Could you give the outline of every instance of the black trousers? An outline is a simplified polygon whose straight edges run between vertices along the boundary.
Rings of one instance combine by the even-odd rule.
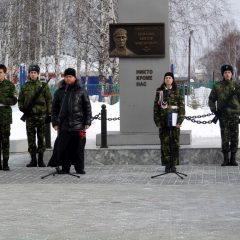
[[[84,149],[85,151],[86,138],[81,138],[80,136],[80,132],[78,131],[71,131],[73,132],[65,131],[60,131],[60,132],[55,142],[54,146],[53,155],[48,164],[48,166],[54,167],[55,166],[62,166],[62,170],[65,171],[69,171],[69,170],[72,164],[73,166],[74,164],[75,170],[83,170],[84,168]]]

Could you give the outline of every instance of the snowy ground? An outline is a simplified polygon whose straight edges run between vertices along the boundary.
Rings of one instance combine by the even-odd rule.
[[[21,121],[20,119],[23,113],[19,111],[17,105],[16,105],[12,107],[13,113],[13,123],[11,126],[11,134],[10,139],[13,140],[26,139],[27,137],[26,135],[25,122]],[[96,134],[100,133],[101,129],[101,124],[100,120],[96,120],[92,122],[92,126],[87,130],[87,144],[94,145],[96,145]],[[108,109],[107,116],[108,118],[119,117],[119,103],[118,103],[114,105],[110,105],[106,103],[103,103],[107,105],[107,111]],[[108,131],[119,131],[120,129],[120,125],[119,120],[115,121],[108,121]],[[92,115],[94,116],[100,112],[101,112],[101,108],[102,102],[96,102],[91,102],[92,108]],[[51,127],[51,135],[52,141],[56,138],[57,134],[55,130]]]
[[[192,139],[201,141],[201,139],[209,138],[212,139],[220,138],[219,124],[199,124],[193,123],[185,119],[182,126],[182,130],[192,130]],[[13,123],[11,127],[11,135],[10,139],[18,140],[19,139],[26,139],[25,123],[20,120],[22,113],[18,109],[16,104],[13,108]],[[101,124],[100,120],[94,120],[92,125],[87,131],[87,144],[94,145],[96,144],[96,134],[100,133],[101,128]],[[196,110],[186,106],[186,116],[192,116],[201,115],[209,113],[210,111],[208,107],[200,108]],[[119,103],[113,104],[115,105],[110,105],[104,102],[107,106],[107,118],[114,117],[119,117]],[[108,131],[120,131],[120,121],[108,121]],[[104,103],[99,102],[95,101],[94,103],[92,100],[92,107],[93,117],[101,111],[101,105]],[[53,128],[51,132],[52,136],[52,142],[56,137],[56,132]],[[202,119],[200,118],[201,121],[206,120],[206,121],[213,118],[213,116]]]

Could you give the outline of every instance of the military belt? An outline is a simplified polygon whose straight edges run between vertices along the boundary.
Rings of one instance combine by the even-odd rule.
[[[35,105],[44,106],[45,106],[45,103],[43,102],[35,102]]]
[[[168,108],[169,109],[178,109],[178,106],[173,106],[169,105]]]

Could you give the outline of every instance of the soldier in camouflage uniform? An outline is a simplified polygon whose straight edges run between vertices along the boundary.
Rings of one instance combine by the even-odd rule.
[[[209,96],[209,106],[211,111],[218,116],[220,125],[222,145],[222,150],[224,158],[223,162],[220,166],[238,166],[238,163],[236,161],[236,153],[238,148],[239,136],[239,127],[238,127],[240,111],[240,87],[238,83],[232,79],[233,75],[233,67],[230,65],[224,65],[221,67],[221,71],[223,78],[223,80],[215,84]],[[234,91],[236,92],[226,105],[225,105],[227,97]],[[224,104],[225,106],[220,112],[219,110]],[[231,152],[230,160],[229,157],[229,152]]]
[[[36,167],[37,165],[40,167],[44,167],[46,166],[43,160],[43,156],[46,148],[45,145],[45,122],[48,118],[51,113],[52,97],[48,86],[45,86],[39,97],[37,99],[35,104],[31,110],[30,114],[27,115],[26,120],[26,127],[28,143],[28,150],[31,156],[31,160],[27,167]],[[38,65],[30,65],[28,71],[30,77],[29,79],[21,90],[19,94],[18,102],[19,110],[26,114],[26,109],[38,90],[46,83],[42,83],[39,79],[39,75],[40,69]],[[38,147],[36,144],[36,133],[37,137]],[[38,162],[36,155],[38,152]]]
[[[156,90],[156,94],[154,102],[154,121],[156,125],[159,129],[159,134],[161,145],[161,157],[162,165],[165,165],[165,172],[176,172],[176,165],[179,161],[179,146],[180,128],[185,116],[185,108],[183,95],[178,91],[176,83],[174,79],[174,75],[170,72],[167,72],[164,77],[164,81],[160,87]],[[168,125],[168,113],[177,113],[177,119],[176,126],[173,127]]]
[[[8,165],[9,155],[9,147],[10,129],[10,125],[12,122],[12,110],[10,106],[15,105],[17,101],[17,99],[15,96],[15,86],[10,81],[5,79],[5,77],[7,70],[6,66],[2,64],[0,64],[0,170],[4,170],[6,171],[10,170]],[[3,164],[2,166],[1,157],[3,154]]]

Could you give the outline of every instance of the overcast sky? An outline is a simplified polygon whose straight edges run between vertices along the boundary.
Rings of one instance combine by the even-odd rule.
[[[229,3],[229,6],[226,6],[228,9],[229,7],[232,13],[232,17],[235,21],[236,19],[236,22],[240,30],[240,1],[238,0],[230,0],[226,1]]]

